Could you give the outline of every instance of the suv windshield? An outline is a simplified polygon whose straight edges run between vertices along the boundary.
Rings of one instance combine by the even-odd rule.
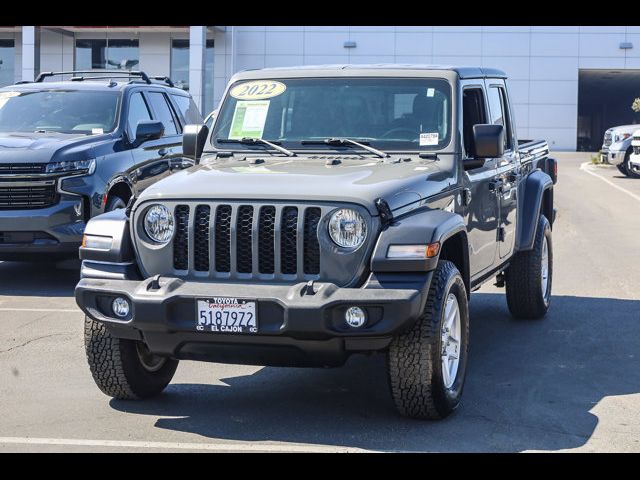
[[[211,140],[220,148],[228,148],[228,140],[240,140],[244,138],[263,138],[290,148],[318,148],[322,140],[333,138],[347,138],[385,150],[435,150],[447,146],[451,135],[451,88],[446,80],[434,78],[303,78],[270,80],[243,81],[233,84],[221,107]],[[243,148],[256,148],[247,143]]]
[[[117,109],[120,93],[113,91],[63,90],[0,90],[0,132],[50,132],[74,134],[97,134],[111,132],[116,127]]]

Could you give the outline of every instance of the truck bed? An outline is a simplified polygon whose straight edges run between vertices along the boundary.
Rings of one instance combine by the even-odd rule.
[[[520,153],[522,163],[527,163],[532,162],[537,163],[548,156],[549,152],[548,143],[544,140],[518,140],[518,149]]]

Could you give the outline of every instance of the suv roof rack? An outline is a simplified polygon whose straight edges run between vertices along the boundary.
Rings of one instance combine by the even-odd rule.
[[[113,70],[76,70],[72,71],[50,72],[41,72],[35,80],[36,83],[42,83],[45,78],[56,76],[69,75],[73,75],[70,81],[99,80],[109,80],[115,78],[124,78],[129,79],[130,83],[137,81],[141,81],[147,84],[152,84],[152,80],[163,82],[171,87],[175,86],[172,80],[166,76],[159,76],[149,77],[145,72],[141,71]],[[141,80],[132,80],[132,77],[136,77]],[[83,76],[87,74],[99,76]]]

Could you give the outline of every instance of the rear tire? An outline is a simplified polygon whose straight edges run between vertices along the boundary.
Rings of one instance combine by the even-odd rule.
[[[85,317],[84,335],[86,354],[90,369],[96,384],[102,392],[111,397],[124,400],[137,400],[152,397],[161,393],[170,382],[176,370],[178,363],[176,359],[155,356],[148,351],[142,342],[133,340],[121,339],[112,336],[103,323]]]
[[[420,419],[438,420],[446,417],[458,407],[464,385],[468,353],[469,337],[469,320],[467,294],[461,274],[451,261],[439,261],[430,286],[424,312],[412,328],[396,336],[389,347],[388,356],[388,373],[392,396],[399,413],[405,416]],[[457,313],[457,320],[450,321],[452,312]],[[457,354],[457,363],[448,353]],[[447,332],[447,325],[453,326]],[[453,343],[454,337],[459,340]]]
[[[551,298],[551,292],[553,273],[553,256],[551,230],[549,222],[544,215],[540,215],[538,222],[533,250],[516,252],[505,274],[505,279],[507,303],[512,316],[519,319],[538,319],[543,317],[548,310]]]

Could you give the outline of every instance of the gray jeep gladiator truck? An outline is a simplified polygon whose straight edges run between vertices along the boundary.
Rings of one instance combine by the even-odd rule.
[[[85,350],[94,380],[104,393],[117,399],[141,399],[159,394],[170,382],[180,359],[274,366],[326,367],[342,365],[351,354],[381,352],[387,356],[391,395],[401,415],[435,420],[449,415],[460,403],[468,361],[470,293],[495,277],[497,286],[506,286],[507,307],[515,318],[536,319],[545,316],[551,299],[553,198],[557,169],[544,141],[518,141],[504,72],[492,69],[402,65],[340,65],[244,71],[232,77],[211,129],[199,124],[185,128],[182,151],[198,164],[150,186],[125,209],[103,214],[88,222],[80,255],[83,262],[75,299],[85,314]]]

